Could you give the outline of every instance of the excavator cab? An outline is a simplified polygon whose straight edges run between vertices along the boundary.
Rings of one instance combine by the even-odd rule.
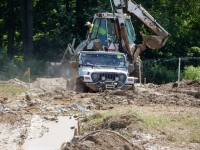
[[[104,46],[109,46],[110,43],[114,43],[117,44],[118,42],[117,35],[116,37],[116,32],[114,28],[114,19],[112,14],[110,13],[101,13],[101,16],[103,17],[97,17],[96,15],[93,21],[93,27],[92,32],[90,38],[91,40],[98,39],[99,39]],[[129,44],[133,44],[135,40],[135,32],[131,22],[130,17],[127,16],[126,19],[126,28]]]
[[[108,43],[107,32],[106,28],[107,30],[107,23],[106,18],[98,18],[94,20],[92,33],[91,34],[91,39],[99,39],[103,45],[107,45]]]

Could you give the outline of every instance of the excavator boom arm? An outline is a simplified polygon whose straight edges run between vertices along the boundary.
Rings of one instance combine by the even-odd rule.
[[[170,35],[159,23],[157,23],[155,19],[140,5],[139,5],[135,2],[131,0],[113,0],[114,4],[117,9],[117,12],[121,12],[119,10],[123,11],[123,8],[125,8],[131,13],[132,13],[140,20],[157,35],[144,35],[144,34],[140,32],[143,39],[143,41],[149,48],[154,49],[158,49],[164,46]],[[121,14],[123,14],[122,12]]]
[[[128,11],[132,13],[139,19],[148,27],[155,32],[155,34],[159,35],[160,36],[168,37],[170,34],[158,23],[156,21],[142,6],[137,4],[136,2],[129,0],[114,0],[115,7],[119,8],[126,7]]]
[[[129,0],[128,1],[128,6],[127,10],[132,13],[139,19],[148,27],[156,33],[157,35],[162,36],[169,36],[169,33],[158,23],[156,21],[142,6],[135,3]]]

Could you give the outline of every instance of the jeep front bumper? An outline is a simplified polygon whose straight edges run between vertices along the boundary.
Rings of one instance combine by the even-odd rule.
[[[133,85],[123,85],[119,87],[120,86],[117,86],[115,82],[102,82],[98,84],[94,83],[86,83],[86,87],[87,86],[94,91],[103,91],[107,89],[115,89],[126,90],[130,89]]]

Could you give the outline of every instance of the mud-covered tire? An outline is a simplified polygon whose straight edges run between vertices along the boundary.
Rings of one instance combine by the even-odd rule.
[[[79,93],[88,92],[89,89],[88,88],[85,84],[86,83],[82,82],[80,78],[77,78],[76,81],[74,90],[76,90],[74,91]]]
[[[129,91],[133,91],[134,93],[135,89],[135,85],[131,85],[133,86],[129,89]]]

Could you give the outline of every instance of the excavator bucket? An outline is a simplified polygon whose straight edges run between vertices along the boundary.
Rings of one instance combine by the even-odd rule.
[[[46,62],[46,64],[47,76],[52,77],[58,77],[59,75],[59,68],[61,64],[62,63],[56,62]]]
[[[47,75],[53,77],[63,77],[67,79],[71,77],[71,67],[69,61],[64,61],[62,62],[50,62],[46,63],[47,67],[46,66],[47,70]]]
[[[47,75],[50,77],[63,77],[67,79],[69,79],[71,76],[71,69],[70,62],[65,58],[67,54],[68,51],[71,54],[69,55],[73,55],[74,51],[75,38],[74,37],[72,44],[68,44],[68,46],[65,52],[64,53],[62,58],[60,62],[47,62],[46,65]]]
[[[166,42],[168,39],[168,37],[162,36],[150,35],[146,35],[142,33],[140,33],[142,37],[144,43],[151,49],[159,49],[164,46]]]

